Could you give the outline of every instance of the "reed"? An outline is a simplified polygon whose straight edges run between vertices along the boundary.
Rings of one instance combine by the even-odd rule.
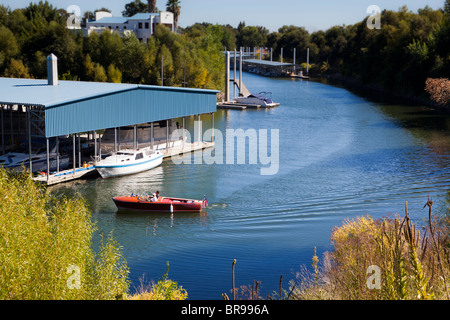
[[[120,249],[110,234],[105,243],[100,244],[97,254],[92,250],[92,233],[96,230],[86,203],[81,199],[56,198],[49,195],[44,187],[31,180],[28,174],[11,174],[0,167],[0,299],[114,299],[123,297],[128,289],[128,270]],[[75,276],[79,285],[72,287],[69,282]]]
[[[168,277],[169,269],[169,262],[167,262],[167,271],[157,283],[151,281],[146,284],[143,276],[140,280],[140,286],[135,294],[131,295],[126,298],[129,300],[184,300],[188,298],[188,292],[180,286],[179,287],[177,282],[169,279]]]
[[[416,223],[412,223],[406,203],[404,217],[387,218],[373,220],[370,216],[360,217],[344,221],[342,226],[334,228],[331,237],[333,245],[333,250],[323,255],[329,260],[320,270],[317,266],[318,258],[314,252],[313,265],[314,271],[304,270],[290,286],[297,285],[290,296],[294,299],[368,299],[399,300],[428,299],[449,299],[448,293],[447,278],[450,272],[449,243],[450,245],[448,223],[439,222],[433,218],[431,211],[432,202],[429,198],[424,208],[428,206],[429,212],[427,224],[423,228],[423,234],[418,229]],[[373,264],[381,269],[381,287],[378,289],[368,288],[366,269]]]
[[[0,299],[33,300],[105,300],[143,298],[142,296],[129,296],[128,266],[122,254],[122,248],[115,240],[111,232],[107,237],[102,237],[98,248],[94,252],[92,238],[95,226],[91,219],[91,214],[85,201],[80,198],[71,199],[52,196],[47,192],[46,187],[35,183],[26,172],[22,174],[13,174],[0,167]],[[166,275],[152,287],[151,295],[144,298],[157,299],[185,299],[187,294],[177,283],[168,279]]]

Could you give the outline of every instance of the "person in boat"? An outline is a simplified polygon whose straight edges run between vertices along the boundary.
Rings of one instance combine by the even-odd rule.
[[[156,191],[156,201],[159,199],[160,195],[159,196],[159,191]]]
[[[157,197],[155,193],[153,193],[153,197],[149,200],[152,202],[156,202],[157,201]]]

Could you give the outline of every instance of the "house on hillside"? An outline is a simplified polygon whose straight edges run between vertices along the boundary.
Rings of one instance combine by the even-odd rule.
[[[133,32],[140,41],[147,42],[150,37],[154,34],[156,25],[161,24],[165,25],[170,28],[170,30],[174,31],[174,16],[172,12],[164,11],[157,13],[138,13],[131,17],[113,17],[111,13],[103,11],[97,11],[95,14],[95,20],[90,20],[86,22],[85,33],[87,36],[93,32],[101,33],[105,31],[113,32],[115,31],[125,35]]]

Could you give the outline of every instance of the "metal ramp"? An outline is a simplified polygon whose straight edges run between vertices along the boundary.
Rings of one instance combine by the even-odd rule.
[[[251,94],[250,92],[243,82],[244,81],[234,80],[236,79],[231,79],[237,87],[239,89],[240,95],[241,96],[246,97],[250,95]],[[239,84],[241,83],[242,84],[242,88],[240,88]]]

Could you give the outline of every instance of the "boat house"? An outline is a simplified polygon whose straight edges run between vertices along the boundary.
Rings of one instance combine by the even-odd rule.
[[[86,173],[85,163],[92,157],[98,157],[107,145],[102,143],[102,136],[109,132],[110,149],[116,150],[126,143],[120,140],[124,133],[131,133],[132,147],[147,145],[165,144],[164,152],[167,156],[174,152],[179,153],[189,149],[184,146],[182,150],[170,150],[170,138],[173,128],[185,126],[185,118],[194,116],[196,120],[201,120],[201,115],[206,115],[214,124],[214,113],[216,109],[216,95],[219,91],[199,89],[130,84],[104,83],[76,81],[58,81],[56,67],[56,57],[51,55],[47,58],[49,79],[42,80],[30,79],[0,78],[0,90],[1,154],[5,156],[8,152],[27,153],[30,171],[35,171],[36,166],[33,167],[34,156],[40,153],[46,154],[46,175],[42,179],[51,184],[80,177]],[[191,150],[213,146],[213,142],[198,141],[193,143]],[[71,164],[66,173],[61,166],[64,153]],[[50,168],[53,151],[56,158],[57,168]],[[146,132],[147,140],[140,139],[139,131]],[[164,134],[155,135],[157,129]]]

